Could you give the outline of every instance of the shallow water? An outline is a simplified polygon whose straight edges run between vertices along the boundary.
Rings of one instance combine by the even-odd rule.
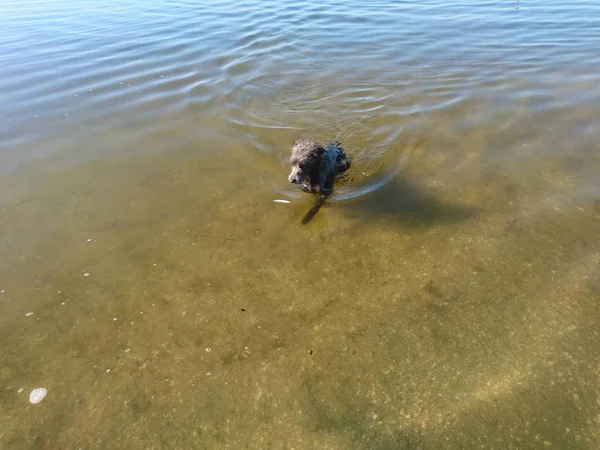
[[[0,236],[0,423],[0,448],[280,448],[381,449],[530,448],[593,449],[600,448],[600,151],[600,7],[594,2],[384,2],[291,2],[35,1],[5,2],[0,7]],[[353,161],[349,175],[336,186],[336,195],[304,226],[301,222],[315,201],[287,184],[286,153],[296,138],[307,135],[322,140],[339,138]],[[47,388],[46,398],[31,405],[28,393],[37,388]]]

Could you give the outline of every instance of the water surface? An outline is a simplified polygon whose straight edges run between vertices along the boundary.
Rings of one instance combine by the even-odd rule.
[[[600,444],[600,273],[600,51],[600,6],[591,1],[469,2],[195,1],[57,1],[5,1],[0,8],[0,331],[0,448],[310,448],[353,449],[526,448],[597,449]],[[300,222],[314,202],[287,183],[286,152],[302,136],[342,141],[354,163],[334,198],[305,225]],[[39,404],[29,404],[28,393],[43,386],[49,393]]]

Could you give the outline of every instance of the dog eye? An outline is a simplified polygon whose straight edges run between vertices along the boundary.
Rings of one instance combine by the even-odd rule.
[[[300,170],[305,171],[306,171],[307,166],[306,163],[301,163],[299,166]]]

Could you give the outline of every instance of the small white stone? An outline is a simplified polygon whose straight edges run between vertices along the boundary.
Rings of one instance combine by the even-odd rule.
[[[88,272],[84,273],[84,277],[88,277],[90,274],[91,273],[86,273]]]
[[[18,389],[18,393],[22,393],[24,390],[25,389],[22,388]]]
[[[113,321],[117,321],[118,319],[115,317],[113,317]]]
[[[5,289],[1,289],[3,290],[0,290],[0,294],[5,292]]]
[[[65,304],[65,302],[62,302],[61,305],[64,306]]]
[[[204,350],[207,352],[211,352],[211,348],[208,348],[208,347]]]
[[[29,396],[29,400],[31,404],[36,404],[40,402],[44,399],[47,394],[47,389],[43,388],[37,388],[32,390]]]
[[[33,312],[28,312],[24,315],[28,316],[28,317],[33,315]]]
[[[87,242],[91,242],[92,240],[93,239],[89,238],[88,237]]]
[[[106,373],[108,373],[112,370],[110,369],[108,369],[107,368]]]

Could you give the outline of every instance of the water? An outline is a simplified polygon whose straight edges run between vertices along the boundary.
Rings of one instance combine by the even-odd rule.
[[[591,1],[392,2],[222,1],[223,2],[5,1],[0,7],[0,233],[3,242],[0,257],[0,448],[315,448],[350,449],[526,448],[599,449],[600,291],[600,124],[600,5]],[[299,136],[340,140],[353,160],[350,175],[336,187],[336,196],[305,225],[300,224],[314,202],[287,183],[287,151]],[[28,393],[43,386],[48,393],[40,404],[29,404]]]

